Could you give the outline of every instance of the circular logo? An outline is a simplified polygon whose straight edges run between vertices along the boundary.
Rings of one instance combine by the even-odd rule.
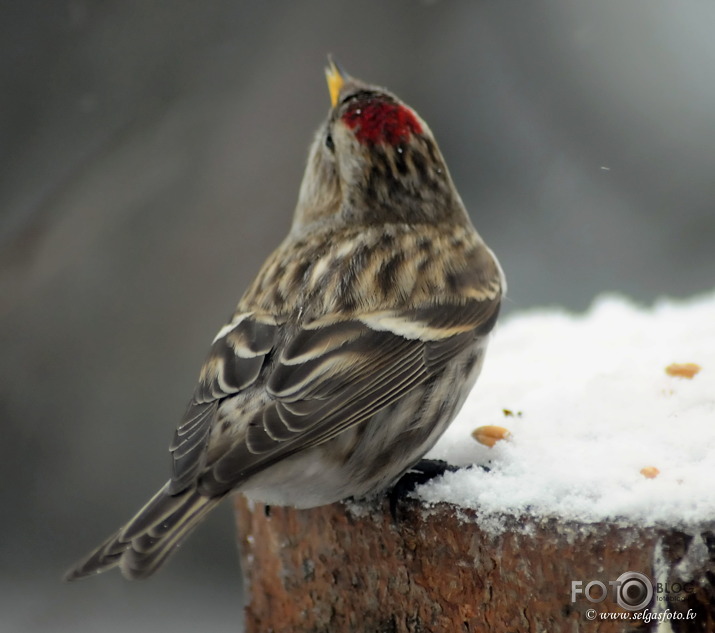
[[[643,574],[638,572],[625,572],[618,577],[617,581],[616,600],[618,605],[629,611],[637,611],[646,607],[651,601],[653,597],[653,586],[649,578]]]

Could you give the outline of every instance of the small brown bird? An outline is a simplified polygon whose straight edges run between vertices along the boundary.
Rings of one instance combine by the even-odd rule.
[[[171,478],[130,521],[66,574],[69,581],[118,566],[127,579],[149,577],[214,506],[234,490],[269,504],[311,507],[378,492],[392,485],[434,445],[460,409],[481,368],[489,334],[496,321],[505,284],[502,268],[472,226],[429,127],[415,112],[387,90],[353,79],[331,60],[326,71],[332,106],[312,145],[291,229],[286,239],[268,259],[239,303],[233,318],[215,337],[196,389],[169,448],[173,457]]]

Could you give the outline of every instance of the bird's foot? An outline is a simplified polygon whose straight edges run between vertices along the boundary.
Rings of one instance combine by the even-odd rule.
[[[419,485],[421,485],[447,472],[455,472],[460,468],[449,464],[446,461],[430,459],[422,459],[403,474],[388,493],[390,512],[394,521],[397,522],[397,509],[399,501],[407,497]]]

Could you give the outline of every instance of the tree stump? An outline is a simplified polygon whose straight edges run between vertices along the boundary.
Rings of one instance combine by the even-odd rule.
[[[653,631],[691,632],[715,630],[715,523],[682,530],[601,523],[585,525],[554,520],[501,518],[498,530],[476,519],[474,513],[445,504],[426,509],[416,499],[400,502],[398,522],[394,521],[384,501],[338,504],[307,510],[261,506],[236,496],[236,512],[241,555],[247,581],[246,633],[437,632],[483,632],[487,633]],[[634,612],[617,605],[615,581],[626,572],[640,572],[650,579],[654,594],[647,607]]]

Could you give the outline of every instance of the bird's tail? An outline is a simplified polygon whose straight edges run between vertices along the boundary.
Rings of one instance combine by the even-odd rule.
[[[86,557],[68,571],[64,578],[69,581],[103,572],[118,565],[126,579],[141,579],[150,576],[165,562],[168,557],[198,524],[211,509],[221,501],[222,497],[209,498],[190,489],[174,495],[169,494],[168,482],[127,524]]]

